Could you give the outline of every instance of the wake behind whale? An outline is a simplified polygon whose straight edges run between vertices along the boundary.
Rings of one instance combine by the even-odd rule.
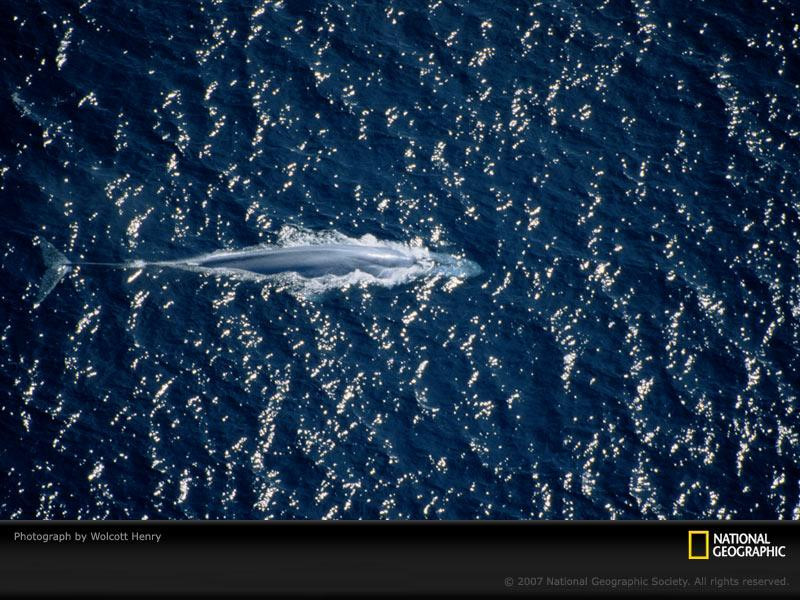
[[[424,248],[380,241],[370,236],[356,239],[337,234],[336,236],[309,237],[277,246],[258,246],[236,250],[221,251],[190,258],[168,261],[91,262],[87,261],[71,261],[44,238],[38,240],[46,267],[35,298],[34,307],[38,306],[73,267],[99,267],[140,270],[148,267],[171,268],[257,280],[278,279],[294,283],[295,290],[301,288],[310,293],[304,295],[315,296],[334,287],[346,287],[355,283],[374,284],[388,286],[400,284],[424,277],[441,276],[464,279],[480,273],[480,267],[472,261],[447,254],[432,252]]]

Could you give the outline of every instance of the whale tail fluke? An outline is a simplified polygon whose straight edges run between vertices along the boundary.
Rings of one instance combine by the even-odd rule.
[[[64,254],[43,238],[38,238],[37,243],[41,249],[43,260],[45,264],[46,270],[39,283],[34,303],[34,308],[38,307],[66,274],[70,271],[71,264]]]

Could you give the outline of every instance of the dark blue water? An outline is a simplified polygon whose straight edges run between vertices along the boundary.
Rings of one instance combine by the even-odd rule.
[[[226,2],[51,0],[5,3],[0,15],[0,518],[497,518],[800,518],[800,81],[798,9],[788,1],[684,3],[664,1],[548,2]],[[32,306],[45,267],[35,241],[46,238],[74,261],[164,261],[225,249],[344,239],[464,257],[482,266],[480,276],[422,272],[381,284],[366,278],[261,280],[161,269],[74,268],[37,309]]]

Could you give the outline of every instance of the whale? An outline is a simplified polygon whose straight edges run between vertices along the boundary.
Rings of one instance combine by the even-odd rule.
[[[135,260],[123,262],[72,261],[45,239],[38,237],[37,242],[41,250],[46,269],[36,292],[34,307],[38,307],[67,273],[74,267],[101,267],[121,269],[142,269],[148,267],[172,268],[226,275],[243,275],[262,278],[291,272],[304,279],[332,276],[338,277],[360,272],[379,280],[388,280],[402,271],[419,267],[422,272],[438,273],[464,278],[473,276],[481,271],[478,265],[468,260],[431,252],[417,253],[401,245],[389,245],[346,243],[326,243],[292,246],[259,246],[237,250],[225,250],[190,258],[165,261],[151,261]]]
[[[328,275],[344,275],[358,270],[378,278],[386,277],[392,269],[412,267],[417,262],[414,257],[395,248],[352,244],[322,244],[307,246],[269,248],[217,253],[193,260],[184,261],[185,266],[244,271],[261,275],[270,275],[288,272],[292,272],[307,278]],[[169,263],[178,266],[182,263]]]

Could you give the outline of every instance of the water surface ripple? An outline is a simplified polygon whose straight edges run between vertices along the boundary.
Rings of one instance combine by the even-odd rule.
[[[0,198],[0,518],[431,518],[435,519],[800,518],[800,229],[798,8],[792,1],[677,3],[662,0],[519,2],[410,1],[37,1],[16,3],[0,18]],[[250,246],[336,239],[368,240],[461,257],[481,265],[480,275],[424,274],[378,286],[357,278],[334,282],[286,280],[263,282],[181,271],[74,268],[38,309],[31,307],[44,266],[33,240],[44,238],[75,261],[164,261]]]

